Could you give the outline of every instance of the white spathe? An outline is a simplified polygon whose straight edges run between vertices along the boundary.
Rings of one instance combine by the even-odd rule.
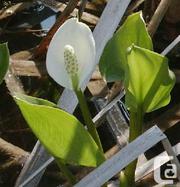
[[[57,30],[50,43],[47,54],[46,63],[47,70],[50,76],[60,85],[69,89],[73,89],[72,85],[71,76],[67,73],[64,60],[64,54],[65,46],[69,45],[73,47],[77,58],[78,68],[78,73],[77,73],[79,81],[78,86],[79,88],[83,88],[87,85],[87,80],[91,75],[96,66],[95,61],[95,42],[91,31],[89,27],[85,24],[81,22],[79,22],[77,18],[72,18],[68,20]]]

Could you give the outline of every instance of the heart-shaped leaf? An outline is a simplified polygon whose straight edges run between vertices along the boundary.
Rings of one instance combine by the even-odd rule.
[[[9,63],[9,51],[7,45],[7,43],[3,43],[5,44],[0,44],[0,84],[1,84],[4,78],[4,76],[5,76],[8,69]]]
[[[52,107],[55,105],[50,102],[40,99],[22,95],[18,95],[14,97],[14,98],[28,124],[34,133],[38,138],[41,142],[54,157],[58,159],[62,159],[68,163],[86,166],[96,166],[104,161],[104,157],[98,148],[98,147],[92,138],[79,121],[72,115],[62,110]]]
[[[126,100],[126,105],[133,111],[137,112],[137,108],[141,108],[144,113],[153,111],[167,105],[170,101],[170,93],[175,83],[175,77],[173,72],[169,70],[167,58],[163,56],[149,50],[132,45],[129,49],[127,53],[128,64],[127,65],[125,74],[126,74],[125,78]]]
[[[126,52],[127,48],[133,44],[133,43],[138,46],[152,50],[153,48],[152,42],[150,37],[146,29],[146,26],[141,14],[141,12],[140,12],[132,14],[128,17],[124,23],[109,41],[106,46],[101,57],[99,66],[102,74],[106,79],[109,82],[119,80],[123,80],[124,78],[125,67],[127,63]]]

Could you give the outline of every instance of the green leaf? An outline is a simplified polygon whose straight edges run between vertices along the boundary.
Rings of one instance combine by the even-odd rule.
[[[100,164],[104,161],[104,155],[99,151],[98,147],[92,138],[79,121],[72,115],[64,111],[57,108],[51,107],[55,105],[47,101],[40,99],[27,96],[22,96],[18,95],[14,97],[17,104],[18,104],[21,111],[28,124],[34,133],[51,154],[58,159],[62,159],[68,163],[86,166],[96,166]]]
[[[7,45],[7,43],[3,43],[5,44],[0,44],[0,84],[1,84],[5,76],[9,66],[9,51]]]
[[[56,109],[57,105],[47,100],[43,99],[30,96],[19,93],[16,92],[15,95],[16,98],[23,100],[31,104],[39,105],[43,105],[53,107],[55,107]]]
[[[126,93],[126,104],[130,109],[132,111],[137,112],[137,108],[141,108],[143,112],[150,112],[160,108],[167,105],[170,101],[170,93],[175,83],[175,77],[172,71],[169,70],[167,58],[163,56],[149,50],[145,49],[132,45],[129,49],[127,53],[128,65],[126,69],[125,85]]]
[[[108,82],[119,80],[123,80],[124,78],[125,67],[127,63],[126,52],[127,48],[133,44],[133,43],[138,46],[152,50],[153,48],[152,42],[150,37],[146,29],[146,26],[141,14],[141,12],[140,12],[132,14],[128,17],[124,23],[109,41],[106,46],[101,57],[99,67],[100,67],[100,71],[104,77],[105,77]]]

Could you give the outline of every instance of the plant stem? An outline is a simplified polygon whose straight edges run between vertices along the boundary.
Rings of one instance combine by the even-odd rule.
[[[57,160],[57,163],[60,169],[63,174],[67,179],[71,185],[77,184],[76,183],[76,178],[75,177],[67,167],[63,160],[59,159],[55,159]]]
[[[129,143],[131,142],[139,136],[142,132],[143,119],[144,113],[143,114],[142,110],[140,106],[137,111],[137,112],[130,111],[130,128]],[[127,166],[124,172],[124,176],[122,177],[120,177],[120,186],[123,187],[131,187],[135,186],[135,172],[137,161],[137,159],[136,159]]]
[[[89,132],[94,140],[98,146],[99,148],[102,152],[103,154],[103,150],[99,136],[96,129],[95,125],[92,120],[92,119],[87,103],[84,95],[82,91],[80,90],[82,89],[75,89],[75,92],[79,101],[80,108],[86,125],[87,125],[88,132]]]

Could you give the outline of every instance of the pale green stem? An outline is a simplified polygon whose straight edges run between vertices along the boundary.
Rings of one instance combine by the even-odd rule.
[[[73,187],[74,184],[76,184],[76,178],[75,177],[71,172],[66,165],[63,160],[59,159],[57,159],[57,163],[62,173]]]
[[[140,106],[137,111],[138,112],[134,112],[130,111],[130,128],[129,143],[131,142],[139,136],[142,132],[143,119],[144,113],[143,114],[142,110]],[[137,163],[137,159],[136,159],[128,165],[125,169],[123,176],[120,176],[120,187],[134,187],[135,185],[135,171]]]
[[[88,106],[84,95],[82,91],[80,90],[82,89],[75,89],[75,92],[79,101],[80,108],[84,119],[84,121],[87,127],[88,131],[91,135],[94,140],[98,146],[99,148],[102,152],[103,154],[103,150],[99,136],[96,129],[95,125],[92,120],[91,114],[90,114]]]

